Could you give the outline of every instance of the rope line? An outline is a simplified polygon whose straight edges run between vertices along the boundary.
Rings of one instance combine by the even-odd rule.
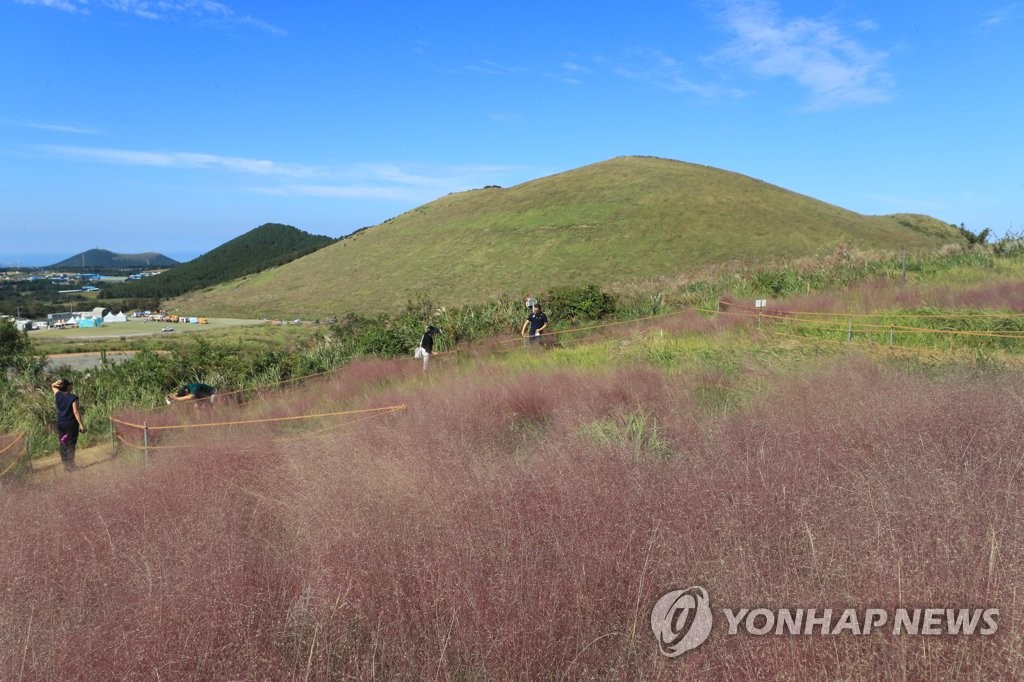
[[[13,440],[6,446],[2,449],[0,449],[0,455],[2,455],[12,448],[24,439],[26,433],[23,432],[13,435]]]
[[[20,458],[13,461],[2,471],[0,471],[0,479],[5,475],[18,464]]]
[[[374,414],[364,414],[359,418],[347,421],[336,427],[331,427],[302,433],[297,437],[304,438],[321,434],[343,426],[347,426],[392,414],[407,408],[403,405],[377,409]],[[114,432],[117,440],[131,448],[143,450],[148,449],[168,449],[189,447],[183,444],[169,445],[148,445],[130,442],[119,433]],[[362,412],[373,412],[374,410],[368,411],[357,411],[331,414],[356,414]],[[288,436],[287,440],[294,440],[295,436]],[[280,436],[275,440],[281,440],[285,438]],[[159,427],[149,427],[150,431]]]
[[[913,327],[901,325],[876,325],[863,323],[843,325],[834,321],[809,320],[797,317],[800,313],[795,313],[788,315],[734,311],[718,311],[718,314],[733,315],[751,318],[758,318],[770,321],[795,322],[810,325],[826,326],[832,331],[856,331],[883,332],[891,330],[904,333],[941,334],[1003,339],[1024,339],[1024,334],[1013,332],[1001,332],[997,331],[987,332],[971,330],[949,330]],[[702,312],[716,312],[703,309],[698,309]]]
[[[400,404],[386,407],[344,411],[287,417],[279,417],[271,418],[190,424],[183,424],[156,426],[138,425],[112,417],[112,421],[124,426],[152,431],[195,428],[201,428],[236,425],[291,421],[346,415],[388,411],[393,412],[407,409],[407,404]]]
[[[825,312],[793,311],[793,314],[844,317],[893,317],[897,316],[925,318],[950,318],[973,317],[984,317],[1003,318],[1024,317],[1024,313],[1019,312],[999,313],[965,313],[961,314],[947,313],[940,314],[918,313],[907,311],[880,313],[837,313]],[[733,308],[751,311],[758,311],[759,309],[732,302],[719,301],[720,304]],[[788,313],[789,311],[778,309],[778,312]]]
[[[25,442],[25,432],[21,432],[13,435],[13,440],[0,451],[0,456],[4,455],[16,445]],[[13,458],[11,462],[0,472],[0,478],[1,478],[13,469],[21,460],[21,456],[25,454],[23,451],[18,457]]]
[[[124,439],[120,434],[116,434],[117,439],[129,447],[140,450],[176,449],[180,449],[189,446],[185,444],[169,445],[164,445],[142,444],[132,443]]]
[[[379,412],[375,414],[370,414],[362,416],[358,418],[345,421],[335,426],[330,426],[310,431],[303,431],[297,438],[305,438],[320,435],[340,428],[349,426],[392,414],[398,411],[398,410],[387,412]],[[296,438],[292,435],[288,440],[293,440]],[[277,441],[283,439],[283,437],[276,437]]]
[[[684,314],[689,308],[676,311],[670,312],[627,320],[623,320],[604,323],[581,327],[544,332],[540,338],[550,337],[559,335],[610,327],[631,324]],[[526,336],[519,338],[498,339],[495,343],[500,344],[513,344],[532,337]]]
[[[891,346],[874,343],[868,344],[859,341],[855,342],[850,342],[833,339],[816,339],[802,335],[786,333],[773,329],[766,329],[765,331],[773,335],[784,337],[807,343],[819,343],[824,342],[839,345],[845,347],[855,346],[864,349],[904,352],[943,357],[950,355],[953,351],[944,351],[921,348],[917,348],[895,345]]]

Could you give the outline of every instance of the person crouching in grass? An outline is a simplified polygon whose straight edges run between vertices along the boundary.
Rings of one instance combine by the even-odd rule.
[[[209,406],[212,402],[216,393],[216,389],[208,384],[197,382],[193,382],[184,385],[175,393],[167,395],[165,399],[166,403],[194,401],[197,409],[202,405]]]

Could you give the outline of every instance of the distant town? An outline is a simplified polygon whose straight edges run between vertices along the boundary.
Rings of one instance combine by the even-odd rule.
[[[25,331],[50,328],[95,327],[105,323],[125,321],[124,312],[114,312],[107,308],[94,306],[95,295],[106,284],[118,284],[128,281],[134,281],[160,274],[164,269],[142,271],[129,274],[108,275],[104,274],[60,271],[49,269],[25,268],[13,269],[0,270],[0,292],[4,292],[6,304],[0,317],[14,320],[18,328]],[[42,292],[68,297],[68,311],[46,313],[44,320],[42,314],[31,314],[30,300],[24,300],[18,297]],[[147,318],[153,316],[155,321],[165,321],[161,314],[139,311],[132,316]]]
[[[122,275],[105,275],[93,273],[60,272],[21,268],[23,269],[12,269],[0,270],[0,281],[5,283],[18,282],[50,282],[56,284],[73,286],[77,285],[79,289],[73,289],[68,291],[93,290],[98,290],[96,283],[108,282],[115,283],[138,280],[164,272],[166,269],[137,272],[126,276]]]

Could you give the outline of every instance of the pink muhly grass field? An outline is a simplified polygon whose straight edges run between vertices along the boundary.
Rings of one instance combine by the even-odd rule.
[[[995,282],[969,286],[938,286],[901,288],[888,281],[869,281],[853,285],[844,291],[793,296],[778,300],[769,300],[770,314],[831,313],[868,313],[879,310],[910,309],[928,306],[952,309],[964,308],[978,310],[1010,311],[1016,313],[1024,312],[1024,282],[1014,281]],[[726,297],[726,305],[743,306],[748,313],[753,313],[753,301],[739,301]]]
[[[306,428],[278,425],[224,432],[197,430],[145,466],[121,466],[47,485],[2,489],[0,513],[0,679],[631,678],[635,679],[838,678],[927,679],[1013,677],[1024,667],[1019,596],[1024,579],[1020,376],[967,373],[928,378],[853,359],[824,373],[779,379],[747,411],[706,417],[695,407],[695,377],[640,368],[587,374],[566,371],[520,375],[490,368],[392,386],[372,395],[373,405],[406,403],[405,412],[358,420],[324,420]],[[651,607],[664,592],[693,585],[706,587],[715,607],[998,607],[1000,628],[994,636],[951,637],[729,635],[720,617],[708,642],[676,659],[662,657],[649,626]],[[353,400],[359,395],[329,381],[282,397],[266,414],[288,414],[321,406],[329,393]],[[653,432],[647,440],[630,437],[629,426]]]

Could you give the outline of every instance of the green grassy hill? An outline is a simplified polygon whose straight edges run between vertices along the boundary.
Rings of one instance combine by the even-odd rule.
[[[440,305],[459,305],[506,293],[538,293],[554,286],[596,283],[606,286],[684,273],[709,265],[737,261],[750,265],[833,252],[839,246],[876,251],[932,249],[946,243],[963,243],[963,237],[953,227],[924,216],[865,216],[738,174],[705,166],[649,157],[622,157],[507,188],[488,188],[447,195],[286,265],[168,302],[168,307],[226,316],[321,317],[350,310],[367,313],[398,310],[407,300],[425,296]]]

